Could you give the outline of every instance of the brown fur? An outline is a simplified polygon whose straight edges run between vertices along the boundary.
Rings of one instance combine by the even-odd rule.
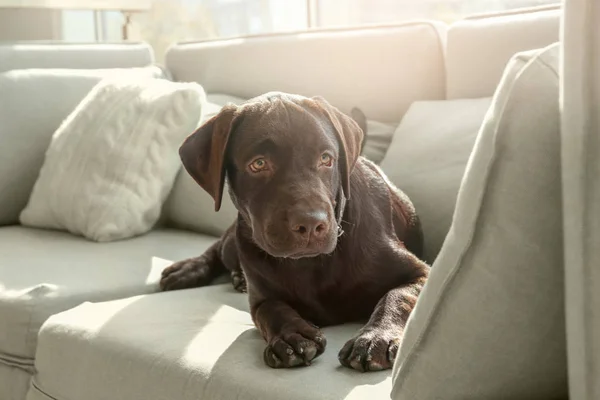
[[[186,170],[215,200],[216,210],[220,205],[226,175],[228,179],[230,196],[239,212],[237,220],[218,242],[199,257],[175,263],[164,271],[161,286],[165,290],[206,285],[225,269],[230,270],[237,290],[248,291],[252,318],[267,342],[263,359],[273,368],[308,365],[326,349],[326,339],[318,327],[360,320],[366,324],[338,353],[342,365],[362,371],[371,371],[392,368],[407,320],[429,272],[429,266],[419,259],[423,250],[423,239],[419,219],[409,198],[392,184],[377,166],[360,155],[364,135],[358,124],[319,97],[309,98],[281,93],[268,93],[239,106],[228,106],[192,134],[181,147],[180,154]],[[266,160],[269,170],[254,172],[256,157]],[[322,162],[331,160],[324,153],[332,155],[332,165]]]

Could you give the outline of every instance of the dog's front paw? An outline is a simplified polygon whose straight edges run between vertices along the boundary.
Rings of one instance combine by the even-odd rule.
[[[242,270],[236,270],[231,272],[231,277],[233,286],[235,290],[241,293],[247,293],[247,285],[245,276]]]
[[[305,324],[306,326],[290,330],[272,338],[264,351],[264,360],[267,365],[273,368],[287,368],[310,365],[312,361],[324,352],[326,345],[326,338],[318,328]]]
[[[161,290],[166,291],[183,289],[204,286],[210,283],[212,278],[211,267],[206,261],[200,258],[191,258],[174,263],[163,270],[160,285]]]
[[[364,329],[359,335],[348,341],[340,351],[338,355],[338,359],[343,366],[363,372],[372,371],[378,371],[392,368],[394,363],[401,340],[401,331],[394,329]]]

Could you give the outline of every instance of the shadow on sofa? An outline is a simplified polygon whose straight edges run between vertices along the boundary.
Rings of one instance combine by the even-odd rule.
[[[326,352],[309,367],[290,370],[268,368],[261,357],[266,343],[255,328],[248,311],[247,295],[236,293],[229,283],[202,288],[138,296],[120,300],[98,303],[87,302],[75,308],[53,316],[45,323],[40,332],[36,365],[39,372],[33,380],[33,387],[47,396],[60,399],[66,397],[59,389],[68,383],[60,381],[69,376],[69,397],[85,398],[91,391],[115,398],[175,398],[179,399],[216,398],[237,398],[341,399],[364,398],[367,392],[372,395],[373,390],[387,395],[391,388],[390,372],[363,374],[340,367],[336,354],[346,341],[353,336],[360,325],[351,324],[326,328],[328,346]],[[57,372],[51,365],[62,365],[64,370]]]

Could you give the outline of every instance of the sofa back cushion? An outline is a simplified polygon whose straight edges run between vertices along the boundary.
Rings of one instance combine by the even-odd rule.
[[[381,122],[398,123],[412,102],[419,100],[443,99],[445,92],[445,82],[443,44],[445,24],[431,22],[417,22],[405,24],[351,29],[334,29],[288,34],[278,34],[244,38],[179,44],[172,47],[166,56],[166,64],[174,79],[180,81],[195,81],[201,84],[207,93],[224,93],[244,98],[250,98],[272,90],[291,92],[307,96],[320,95],[345,112],[356,106],[362,109],[368,119]]]
[[[104,77],[114,74],[132,73],[138,76],[142,75],[155,77],[162,76],[162,69],[155,67],[142,68],[118,68],[87,70],[81,69],[74,70],[64,69],[32,69],[8,71],[0,74],[0,144],[0,226],[18,223],[20,213],[26,205],[45,158],[45,154],[54,133],[61,123],[73,110],[92,88]]]
[[[0,72],[16,69],[41,68],[67,68],[96,69],[145,66],[154,62],[154,55],[151,47],[145,43],[117,44],[84,44],[50,43],[39,44],[27,43],[9,43],[0,45]]]
[[[488,97],[493,95],[499,83],[508,61],[515,53],[544,47],[559,41],[559,28],[561,11],[559,6],[548,6],[470,17],[452,24],[447,33],[447,51],[446,55],[447,71],[447,99]]]
[[[424,260],[430,264],[434,262],[450,228],[460,185],[476,138],[491,103],[491,97],[486,98],[415,102],[411,107],[396,130],[386,155],[381,164],[383,170],[391,181],[407,194],[413,203],[420,218],[424,235]]]

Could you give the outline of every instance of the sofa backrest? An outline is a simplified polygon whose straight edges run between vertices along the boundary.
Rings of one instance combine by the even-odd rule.
[[[398,122],[411,103],[417,100],[443,99],[445,92],[445,74],[443,50],[446,24],[424,21],[403,24],[346,29],[329,29],[295,33],[266,35],[236,39],[183,43],[172,46],[166,56],[166,65],[176,81],[195,81],[201,84],[208,93],[219,93],[248,98],[273,90],[291,92],[308,96],[321,95],[345,112],[356,106],[360,107],[369,119],[384,122]]]
[[[424,21],[394,25],[384,25],[359,28],[322,30],[299,33],[277,34],[235,39],[181,43],[172,46],[166,55],[166,65],[175,80],[199,82],[211,94],[224,94],[246,99],[274,89],[307,95],[322,95],[346,113],[354,106],[360,107],[371,121],[385,122],[397,127],[410,106],[416,101],[474,98],[489,98],[493,95],[508,61],[517,52],[543,47],[558,40],[559,7],[544,7],[507,13],[473,16],[447,26],[443,23]],[[223,232],[235,218],[236,210],[226,195],[220,213],[213,212],[213,201],[183,170],[178,177],[166,207],[168,220],[176,226],[217,235]]]
[[[449,28],[447,34],[446,59],[447,71],[446,95],[447,99],[478,98],[492,96],[497,87],[509,59],[516,53],[545,47],[559,40],[559,27],[561,10],[559,6],[549,6],[517,10],[513,12],[498,13],[472,16],[454,23]]]
[[[15,43],[0,43],[0,72],[16,69],[38,68],[68,68],[91,69],[138,67],[146,66],[154,62],[154,54],[152,48],[147,43],[115,44],[73,44],[53,42],[25,43],[13,42]]]

